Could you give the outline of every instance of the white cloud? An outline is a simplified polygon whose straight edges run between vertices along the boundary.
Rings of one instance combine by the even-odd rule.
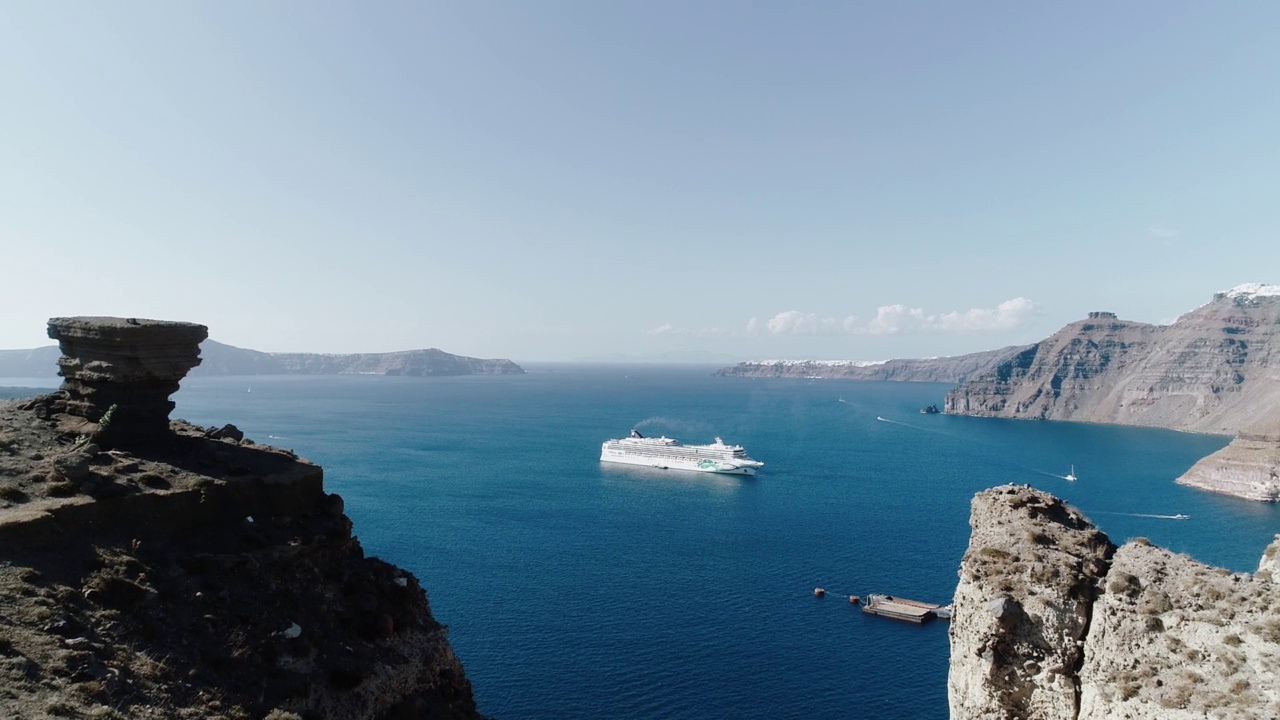
[[[747,322],[747,333],[757,333],[763,330],[774,335],[819,335],[852,334],[889,335],[924,333],[961,334],[990,332],[1013,329],[1022,325],[1038,311],[1036,305],[1026,298],[1018,297],[1001,303],[994,308],[980,308],[929,315],[921,308],[912,308],[899,304],[880,306],[872,320],[862,323],[855,315],[841,319],[825,317],[794,310],[779,313],[762,325],[756,317]]]
[[[767,328],[770,333],[777,334],[796,334],[801,335],[814,334],[818,320],[817,316],[812,313],[803,313],[793,310],[779,313],[767,322]]]
[[[930,318],[930,324],[936,331],[946,333],[977,333],[1012,329],[1020,326],[1036,312],[1036,305],[1022,296],[1000,303],[995,309],[972,309],[967,311],[946,313]]]
[[[976,308],[964,311],[953,311],[930,315],[921,308],[912,308],[899,304],[880,306],[871,320],[864,322],[852,315],[843,318],[827,317],[795,310],[781,312],[764,321],[756,317],[749,319],[741,330],[718,328],[696,329],[684,328],[665,323],[647,331],[650,336],[735,337],[762,335],[828,336],[833,335],[898,335],[932,333],[941,334],[973,334],[1014,329],[1026,323],[1038,310],[1036,304],[1022,296],[1001,303],[993,308]]]
[[[860,331],[875,335],[890,334],[904,334],[914,332],[927,325],[929,320],[921,308],[909,308],[899,304],[878,307],[876,316],[863,328],[855,329],[854,333]]]
[[[779,313],[764,324],[764,329],[772,335],[834,335],[848,333],[852,323],[856,322],[856,318],[851,317],[843,319],[821,317],[815,314],[792,310]],[[747,325],[749,332],[759,332],[760,324],[755,317]]]

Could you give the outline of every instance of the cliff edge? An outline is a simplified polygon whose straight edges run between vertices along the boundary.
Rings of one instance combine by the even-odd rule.
[[[1280,539],[1267,548],[1256,574],[1231,573],[1153,546],[1141,539],[1117,547],[1073,507],[1046,493],[1020,486],[1003,486],[979,493],[972,502],[970,545],[961,563],[950,631],[951,656],[947,687],[952,720],[1101,720],[1109,718],[1176,720],[1209,717],[1234,720],[1280,718],[1280,622],[1273,611],[1280,601],[1280,587],[1273,579]]]
[[[1082,421],[1159,427],[1237,436],[1226,448],[1204,459],[1176,481],[1195,488],[1262,501],[1280,502],[1280,285],[1247,284],[1215,294],[1210,302],[1178,318],[1172,325],[1160,326],[1125,321],[1106,311],[1093,313],[953,389],[946,397],[943,412],[975,416]]]
[[[232,426],[202,428],[169,419],[169,395],[198,357],[204,326],[119,318],[54,318],[49,333],[61,342],[63,386],[56,394],[0,403],[0,712],[2,717],[294,719],[303,718],[478,718],[470,685],[447,640],[447,630],[432,617],[425,593],[411,573],[364,555],[338,495],[324,493],[322,469],[287,451],[255,444]]]
[[[1229,435],[1271,416],[1280,405],[1280,286],[1251,284],[1215,294],[1212,301],[1164,326],[1125,321],[1108,312],[1095,312],[955,388],[947,395],[944,412],[979,416],[1086,421],[1158,427]]]

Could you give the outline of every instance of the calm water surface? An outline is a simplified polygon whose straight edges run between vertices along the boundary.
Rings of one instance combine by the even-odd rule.
[[[830,714],[910,720],[946,718],[946,624],[915,626],[862,615],[839,595],[881,592],[946,603],[968,538],[968,505],[974,492],[1000,483],[1026,483],[1059,494],[1077,505],[1117,541],[1138,536],[1232,570],[1253,570],[1264,546],[1280,528],[1280,508],[1182,489],[1171,482],[1200,457],[1225,445],[1226,438],[1127,428],[921,415],[919,407],[942,401],[947,385],[715,378],[706,367],[602,367],[542,366],[525,376],[422,379],[375,377],[188,378],[177,396],[177,416],[202,424],[235,423],[255,440],[289,448],[325,466],[327,488],[342,494],[366,550],[411,570],[421,579],[474,685],[481,712],[500,718],[808,718]],[[599,464],[599,445],[634,428],[702,444],[720,435],[768,464],[757,478],[722,477]],[[1143,516],[1188,513],[1187,522]],[[813,587],[825,586],[835,597],[814,598]],[[1073,463],[1079,482],[1060,480]]]

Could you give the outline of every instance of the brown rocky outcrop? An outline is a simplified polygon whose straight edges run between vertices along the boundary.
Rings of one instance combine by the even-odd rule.
[[[1257,574],[1231,573],[1135,540],[1117,548],[1077,511],[1048,494],[1025,487],[1005,486],[978,493],[972,505],[970,546],[961,563],[950,632],[951,652],[948,686],[951,720],[1046,720],[1064,718],[1075,720],[1178,720],[1208,717],[1239,720],[1280,717],[1280,622],[1275,615],[1280,589],[1273,576],[1280,539],[1266,549]]]
[[[207,327],[197,324],[132,318],[94,317],[51,318],[48,325],[49,338],[58,340],[63,354],[57,364],[64,379],[61,389],[66,397],[58,408],[66,414],[95,424],[99,444],[124,445],[157,439],[169,433],[169,414],[175,405],[168,397],[179,389],[179,382],[191,368],[199,364],[199,345],[207,336]]]
[[[1120,320],[1111,313],[1095,312],[980,375],[975,376],[948,394],[944,409],[947,413],[999,417],[1085,421],[1162,427],[1212,433],[1234,433],[1267,417],[1280,403],[1280,287],[1247,284],[1215,295],[1213,300],[1164,327]]]
[[[254,444],[232,425],[204,429],[176,420],[155,433],[154,418],[190,361],[198,326],[141,321],[136,332],[105,319],[53,320],[67,356],[61,364],[72,387],[41,397],[0,402],[0,710],[0,717],[213,718],[228,720],[478,718],[470,686],[447,640],[447,630],[432,617],[425,592],[411,573],[364,555],[339,496],[324,492],[322,469],[284,450]],[[129,429],[113,450],[100,445],[99,407],[104,396],[116,407],[107,431],[134,409],[150,421]]]

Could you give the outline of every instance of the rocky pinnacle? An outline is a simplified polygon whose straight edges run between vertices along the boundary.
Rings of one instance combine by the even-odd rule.
[[[67,394],[66,413],[100,425],[96,438],[107,445],[130,445],[160,438],[169,435],[169,414],[175,406],[169,398],[189,370],[200,363],[199,345],[208,335],[207,326],[191,323],[132,318],[98,317],[65,317],[49,319],[48,335],[59,342],[63,354],[58,362],[63,382],[60,389]]]

